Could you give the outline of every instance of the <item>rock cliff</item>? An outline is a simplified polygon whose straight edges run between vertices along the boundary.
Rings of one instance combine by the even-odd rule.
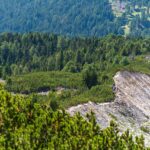
[[[79,112],[84,116],[92,110],[95,114],[97,121],[98,125],[99,123],[102,128],[108,127],[110,120],[114,120],[118,123],[120,131],[125,131],[123,130],[129,129],[132,134],[133,132],[133,135],[139,135],[143,134],[145,138],[145,144],[150,147],[150,76],[145,74],[133,72],[123,71],[117,73],[114,77],[115,87],[115,93],[116,97],[114,101],[115,102],[108,103],[98,104],[91,102],[85,104],[72,107],[67,110],[71,115],[73,115],[77,112]]]

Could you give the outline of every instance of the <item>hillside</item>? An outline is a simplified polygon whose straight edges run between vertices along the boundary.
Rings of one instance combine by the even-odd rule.
[[[150,150],[150,0],[0,0],[0,150],[86,150]]]
[[[52,111],[51,106],[50,108],[51,103],[47,106],[43,104],[42,105],[38,103],[38,99],[32,96],[25,98],[21,96],[14,96],[0,88],[0,149],[3,150],[9,149],[10,150],[18,149],[21,150],[39,150],[43,149],[58,150],[87,150],[89,149],[94,150],[115,149],[123,150],[128,149],[133,150],[137,149],[142,150],[149,150],[145,146],[143,137],[136,137],[136,140],[133,139],[132,134],[127,131],[120,135],[118,132],[118,126],[113,122],[111,122],[109,127],[105,129],[102,129],[96,124],[94,115],[89,113],[88,117],[88,121],[83,118],[78,114],[72,117],[64,111]]]
[[[117,73],[114,77],[115,85],[114,91],[116,97],[114,102],[108,103],[98,104],[90,102],[86,104],[76,106],[68,109],[68,112],[73,115],[74,113],[79,112],[84,116],[89,112],[92,111],[94,112],[96,116],[97,122],[99,124],[104,128],[109,125],[110,120],[115,120],[119,125],[120,131],[122,132],[127,129],[129,129],[134,135],[138,135],[143,134],[145,138],[147,146],[150,146],[150,76],[148,75],[143,74],[134,72],[122,71]]]
[[[125,70],[136,71],[146,73],[150,73],[149,68],[150,60],[149,62],[150,40],[145,38],[127,38],[120,36],[111,35],[101,38],[71,38],[59,36],[51,34],[33,33],[27,34],[4,34],[0,36],[0,63],[1,61],[0,70],[0,76],[4,79],[6,79],[6,84],[5,88],[9,91],[15,93],[27,94],[38,93],[42,94],[39,99],[47,103],[52,100],[59,104],[60,107],[66,108],[75,105],[87,102],[92,99],[93,102],[109,102],[114,99],[114,95],[112,91],[113,79],[112,79],[116,72],[120,70]]]
[[[102,36],[106,35],[110,33],[135,36],[149,36],[150,32],[149,30],[150,26],[150,15],[149,10],[150,4],[148,0],[143,1],[139,0],[134,1],[128,0],[124,1],[120,0],[85,0],[74,0],[76,1],[68,0],[43,0],[1,0],[0,11],[0,32],[46,32],[52,32],[56,34],[59,34],[73,36]]]

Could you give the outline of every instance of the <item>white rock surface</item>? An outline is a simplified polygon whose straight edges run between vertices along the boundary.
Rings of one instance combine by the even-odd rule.
[[[0,83],[5,84],[6,81],[0,78]]]
[[[114,78],[116,89],[115,93],[116,95],[115,101],[110,103],[96,104],[92,102],[85,104],[72,107],[67,110],[71,115],[73,115],[77,112],[79,112],[84,116],[92,110],[95,114],[96,115],[97,123],[101,125],[101,127],[106,128],[109,124],[110,120],[114,120],[118,123],[120,131],[124,131],[128,128],[132,134],[133,132],[133,135],[139,135],[143,134],[145,138],[145,144],[150,147],[150,76],[140,73],[133,73],[126,71],[121,71],[123,72],[118,72],[114,77]],[[140,129],[142,128],[146,129],[146,132]]]

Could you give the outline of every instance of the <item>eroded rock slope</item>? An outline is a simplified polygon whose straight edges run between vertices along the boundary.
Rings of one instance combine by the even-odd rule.
[[[121,71],[123,72],[119,72],[114,76],[115,86],[115,92],[116,96],[115,101],[110,103],[96,104],[92,102],[85,104],[72,107],[67,110],[71,115],[76,114],[74,113],[79,112],[84,116],[92,110],[95,114],[96,115],[97,123],[101,125],[101,127],[106,128],[109,124],[110,120],[114,120],[118,123],[120,131],[124,131],[124,130],[128,129],[135,135],[139,135],[143,134],[145,138],[146,145],[150,147],[150,76],[140,73],[133,73],[126,71]]]

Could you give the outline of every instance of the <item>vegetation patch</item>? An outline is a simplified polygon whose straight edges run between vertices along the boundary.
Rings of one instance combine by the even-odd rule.
[[[97,125],[95,117],[93,113],[87,115],[88,120],[85,120],[79,113],[72,117],[63,110],[61,111],[54,111],[57,104],[52,102],[49,105],[39,104],[36,98],[32,96],[28,97],[13,96],[9,93],[3,90],[0,90],[0,117],[3,122],[0,126],[0,149],[22,149],[26,150],[43,149],[51,149],[55,150],[62,149],[90,149],[94,150],[101,149],[117,149],[121,150],[128,149],[138,149],[147,150],[144,144],[144,140],[142,136],[134,139],[128,130],[120,135],[117,124],[111,120],[110,126],[105,129],[102,129]]]
[[[16,93],[27,93],[27,94],[35,92],[43,92],[51,90],[52,92],[53,90],[56,91],[58,87],[62,88],[61,87],[68,89],[78,89],[85,86],[84,85],[81,76],[81,74],[77,73],[61,72],[57,71],[54,71],[50,72],[36,72],[28,74],[23,75],[13,76],[12,77],[7,79],[7,83],[6,88],[7,90],[12,91]]]
[[[150,40],[146,38],[145,39],[139,38],[127,38],[120,36],[108,35],[107,37],[99,38],[69,38],[50,34],[30,33],[28,34],[4,34],[0,36],[0,53],[2,54],[0,57],[1,62],[0,70],[0,74],[6,81],[5,89],[14,93],[20,93],[29,94],[36,93],[41,95],[37,95],[42,102],[46,103],[46,101],[57,101],[58,105],[64,108],[90,101],[97,102],[104,102],[113,101],[115,97],[112,87],[114,83],[113,78],[116,72],[123,70],[134,71],[150,74],[149,61],[146,59],[149,55]],[[42,96],[41,92],[45,92],[47,94]],[[17,38],[19,42],[14,42]]]

